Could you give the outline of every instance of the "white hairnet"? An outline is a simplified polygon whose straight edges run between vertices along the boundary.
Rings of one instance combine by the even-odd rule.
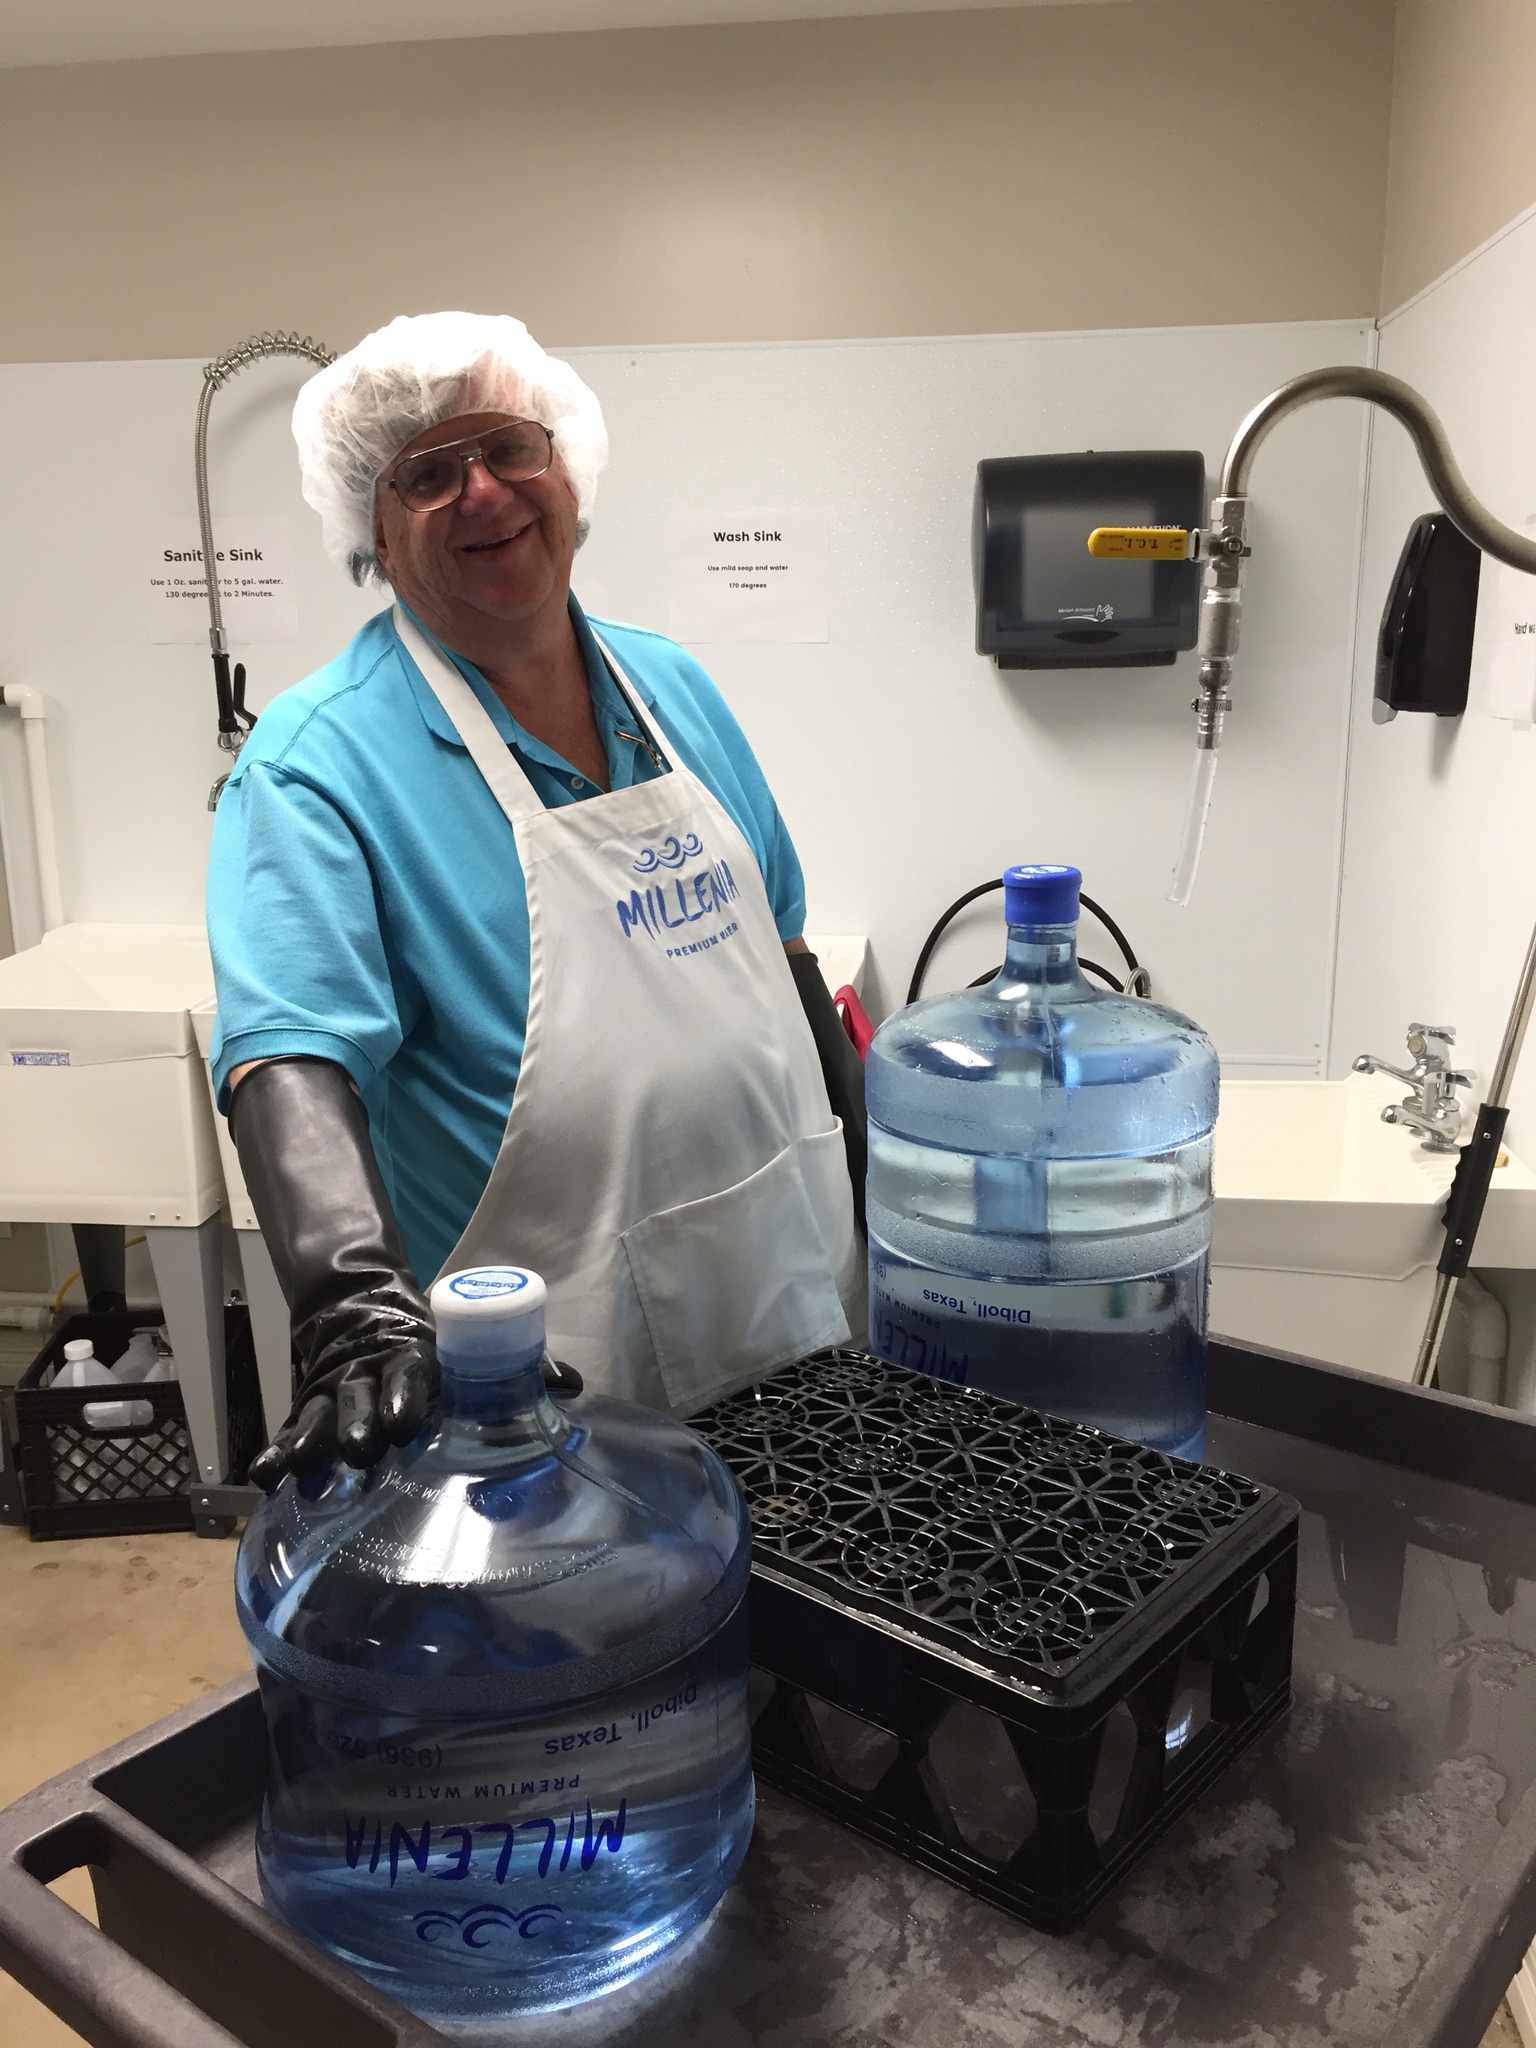
[[[609,446],[599,401],[569,365],[548,355],[520,321],[510,316],[443,312],[396,318],[308,380],[300,390],[291,422],[300,458],[303,497],[321,516],[325,549],[359,584],[382,578],[374,547],[375,482],[397,453],[421,432],[464,413],[497,412],[538,420],[551,429],[557,453],[577,494],[579,518],[585,527]]]

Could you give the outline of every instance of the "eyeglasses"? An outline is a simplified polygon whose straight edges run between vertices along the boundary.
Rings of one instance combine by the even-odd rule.
[[[403,507],[413,513],[426,514],[454,503],[464,491],[470,464],[481,460],[490,474],[507,485],[531,480],[551,468],[554,453],[552,432],[539,421],[513,420],[488,430],[405,457],[383,481],[393,490]]]

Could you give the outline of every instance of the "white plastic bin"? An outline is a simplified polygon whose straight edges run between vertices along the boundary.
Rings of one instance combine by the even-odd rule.
[[[228,1454],[223,1302],[222,1179],[211,1103],[189,1011],[212,994],[212,969],[205,934],[199,926],[72,924],[54,929],[39,945],[0,961],[0,1216],[9,1221],[114,1224],[144,1229],[177,1364],[199,1479],[215,1486],[226,1478]]]
[[[1411,1375],[1434,1284],[1434,1268],[1444,1242],[1441,1216],[1456,1165],[1455,1154],[1426,1152],[1409,1130],[1381,1123],[1381,1107],[1402,1097],[1403,1085],[1389,1077],[1360,1075],[1337,1081],[1236,1081],[1224,1083],[1216,1135],[1210,1327],[1221,1335],[1405,1380]],[[1536,1174],[1506,1149],[1493,1181],[1475,1249],[1479,1267],[1536,1267]]]
[[[188,1011],[212,993],[212,971],[206,940],[199,927],[79,925],[57,927],[39,945],[0,961],[0,1214],[8,1221],[194,1226],[218,1211],[222,1190],[213,1120]]]

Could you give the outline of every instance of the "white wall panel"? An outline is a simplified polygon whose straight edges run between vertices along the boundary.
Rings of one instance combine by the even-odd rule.
[[[1364,557],[1333,1068],[1341,1073],[1361,1049],[1393,1055],[1410,1020],[1454,1024],[1459,1052],[1486,1083],[1536,910],[1536,732],[1516,732],[1490,715],[1488,632],[1497,565],[1485,562],[1468,710],[1459,721],[1404,714],[1386,728],[1371,725],[1374,638],[1393,568],[1412,518],[1435,506],[1405,433],[1385,418],[1374,426]],[[1379,365],[1418,387],[1440,414],[1470,485],[1497,514],[1516,527],[1536,510],[1536,412],[1530,372],[1536,353],[1536,218],[1529,219],[1382,326]],[[1536,1046],[1530,1047],[1514,1092],[1510,1139],[1528,1155],[1536,1141]]]
[[[17,475],[39,480],[39,488],[0,501],[0,681],[31,684],[46,697],[66,917],[75,920],[178,922],[201,919],[208,836],[207,789],[230,762],[218,750],[211,664],[206,646],[151,643],[145,551],[159,533],[197,533],[192,450],[202,365],[186,362],[0,366],[0,431]],[[376,606],[330,566],[318,543],[318,523],[301,500],[288,418],[303,367],[278,361],[245,372],[215,397],[210,436],[210,475],[217,529],[220,513],[285,513],[295,529],[300,638],[292,643],[233,649],[248,664],[250,701],[256,707],[330,658]],[[0,711],[0,789],[10,840],[25,838],[18,721]],[[20,943],[36,908],[15,876]]]
[[[833,621],[827,645],[699,648],[758,748],[807,866],[812,926],[869,933],[886,1001],[899,1002],[921,938],[945,903],[1013,859],[1074,860],[1152,966],[1160,992],[1208,1025],[1229,1059],[1315,1068],[1322,1058],[1329,1000],[1364,439],[1364,420],[1348,407],[1301,420],[1264,455],[1241,677],[1198,894],[1186,912],[1165,903],[1193,748],[1194,655],[1167,669],[1004,674],[974,653],[969,533],[975,464],[981,457],[1062,449],[1201,446],[1214,473],[1238,419],[1275,384],[1317,363],[1367,360],[1372,333],[1364,322],[786,347],[577,352],[572,358],[604,399],[616,450],[577,583],[589,603],[621,617],[663,622],[668,513],[689,505],[831,506]],[[930,987],[963,981],[998,959],[996,901],[976,907],[936,963]]]
[[[826,645],[700,647],[758,749],[805,860],[813,927],[870,934],[884,1000],[899,1001],[921,936],[946,901],[1014,859],[1073,859],[1133,937],[1164,996],[1208,1024],[1229,1060],[1279,1071],[1315,1070],[1324,1053],[1330,1007],[1364,442],[1359,408],[1325,407],[1289,425],[1265,450],[1256,475],[1255,547],[1239,681],[1199,890],[1187,912],[1164,902],[1193,745],[1193,656],[1168,669],[1004,675],[974,653],[968,527],[978,458],[1077,447],[1200,446],[1214,471],[1237,421],[1271,387],[1314,364],[1369,359],[1371,328],[1354,322],[868,343],[577,351],[572,358],[604,399],[615,449],[576,584],[590,608],[665,628],[667,515],[676,508],[825,506],[831,510],[833,618]],[[179,921],[199,915],[209,823],[203,799],[219,768],[207,653],[149,644],[143,593],[145,537],[191,516],[191,442],[198,364],[0,365],[0,424],[14,475],[46,478],[44,492],[0,506],[0,679],[33,683],[49,700],[68,915],[81,919]],[[316,524],[298,496],[286,416],[297,368],[275,364],[243,375],[216,398],[212,436],[215,513],[287,513],[298,532],[299,641],[244,649],[256,706],[333,653],[377,601],[353,591],[321,555]],[[968,914],[929,985],[963,981],[997,958],[996,912]],[[13,826],[21,807],[13,718],[0,714],[0,799]]]

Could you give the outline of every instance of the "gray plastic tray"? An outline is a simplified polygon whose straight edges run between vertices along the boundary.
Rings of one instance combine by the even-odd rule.
[[[508,2040],[738,2048],[1284,2048],[1372,2042],[1400,2048],[1474,2048],[1536,1929],[1536,1421],[1337,1369],[1219,1344],[1212,1352],[1212,1459],[1296,1495],[1303,1507],[1294,1712],[1257,1742],[1073,1936],[1048,1937],[768,1789],[742,1878],[684,1955],[608,2001],[513,2031]],[[256,1902],[250,1838],[265,1756],[254,1688],[245,1680],[30,1794],[0,1816],[0,1962],[98,2048],[425,2048],[440,2038],[271,1920]],[[45,1888],[82,1863],[93,1868],[100,1931]]]

